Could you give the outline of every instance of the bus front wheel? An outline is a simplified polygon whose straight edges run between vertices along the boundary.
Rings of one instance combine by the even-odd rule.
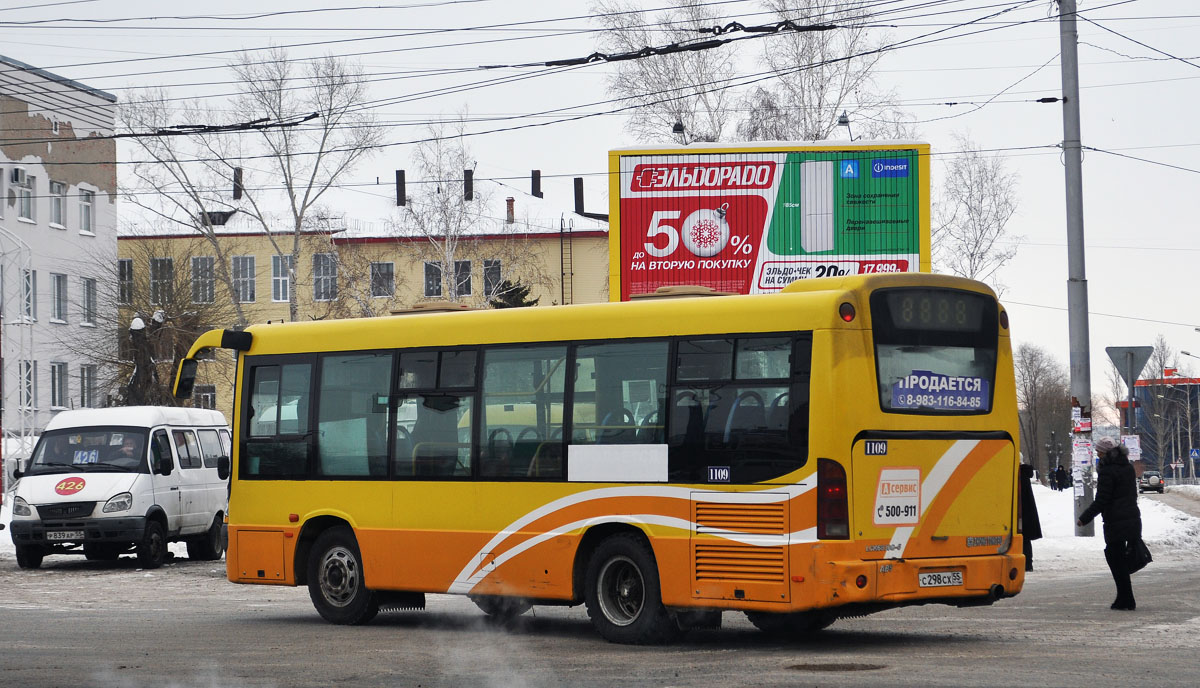
[[[649,545],[642,539],[632,534],[618,534],[603,540],[591,556],[586,575],[586,605],[589,617],[600,635],[610,642],[629,644],[662,644],[677,637],[679,628],[662,602],[657,564]]]
[[[366,588],[361,555],[353,532],[346,526],[328,529],[317,538],[308,562],[308,585],[311,599],[316,609],[323,618],[335,624],[354,625],[367,623],[377,615],[379,609],[378,600],[374,592]]]

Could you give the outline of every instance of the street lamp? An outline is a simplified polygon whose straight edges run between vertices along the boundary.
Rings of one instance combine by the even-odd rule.
[[[850,120],[846,111],[844,110],[839,116],[837,120],[837,126],[846,126],[850,141],[855,141],[850,126]]]

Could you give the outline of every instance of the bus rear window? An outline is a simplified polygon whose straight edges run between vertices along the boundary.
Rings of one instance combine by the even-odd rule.
[[[879,290],[870,296],[880,405],[885,412],[929,414],[976,414],[989,412],[992,405],[998,332],[998,308],[995,300],[981,294],[956,290],[922,288]]]

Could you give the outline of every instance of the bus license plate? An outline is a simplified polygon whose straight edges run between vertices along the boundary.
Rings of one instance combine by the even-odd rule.
[[[76,540],[80,540],[84,539],[85,535],[84,531],[48,531],[45,535],[47,540],[63,541]]]
[[[941,572],[919,573],[919,583],[920,587],[934,587],[957,586],[963,585],[963,579],[962,572],[958,571],[952,571],[950,572]]]

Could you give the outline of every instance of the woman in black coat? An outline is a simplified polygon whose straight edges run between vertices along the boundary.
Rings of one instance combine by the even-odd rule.
[[[1085,509],[1078,521],[1079,526],[1090,523],[1097,514],[1102,515],[1105,541],[1105,557],[1117,588],[1117,596],[1110,608],[1117,610],[1134,610],[1136,606],[1132,590],[1127,561],[1127,552],[1141,537],[1140,511],[1137,505],[1138,493],[1134,468],[1129,462],[1127,449],[1112,438],[1101,438],[1095,446],[1098,457],[1098,484],[1095,498],[1092,504]]]

